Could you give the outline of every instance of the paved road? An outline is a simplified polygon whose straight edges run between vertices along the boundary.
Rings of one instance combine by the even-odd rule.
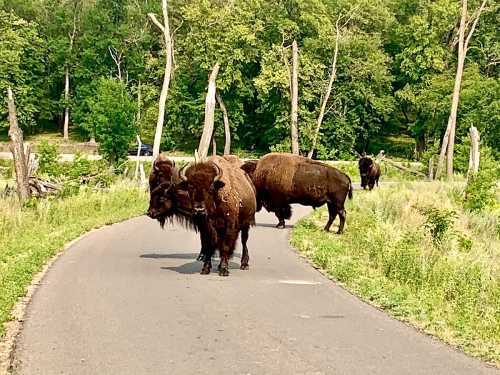
[[[196,235],[178,226],[168,227],[163,231],[150,219],[141,217],[94,232],[76,244],[56,262],[46,276],[28,308],[26,322],[18,343],[16,355],[19,374],[134,374],[339,374],[381,374],[385,375],[422,374],[500,374],[498,370],[486,366],[390,318],[354,297],[315,271],[287,245],[288,230],[274,230],[275,218],[262,211],[258,216],[258,224],[251,232],[249,244],[251,260],[249,271],[240,271],[235,257],[230,277],[224,278],[215,275],[203,276],[199,274],[201,264],[192,260],[198,253],[199,245]],[[297,206],[294,218],[306,214],[307,210]]]

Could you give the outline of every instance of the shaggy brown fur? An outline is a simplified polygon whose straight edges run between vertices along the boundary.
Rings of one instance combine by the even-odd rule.
[[[271,153],[266,155],[259,160],[246,162],[242,167],[250,176],[257,192],[257,198],[258,210],[263,206],[269,211],[274,212],[279,220],[277,227],[285,228],[285,219],[289,219],[292,213],[290,204],[297,203],[315,208],[327,204],[329,212],[329,219],[324,229],[328,231],[338,213],[340,220],[338,234],[342,233],[345,222],[345,213],[344,204],[347,197],[352,198],[352,185],[349,176],[330,166],[304,157],[285,153]]]
[[[255,191],[251,181],[245,173],[236,165],[237,159],[231,158],[229,162],[225,157],[212,156],[206,162],[194,164],[187,167],[181,175],[185,179],[178,185],[178,190],[187,192],[190,198],[194,212],[193,219],[207,246],[203,246],[206,253],[202,274],[210,274],[211,266],[211,257],[217,247],[220,251],[221,261],[219,268],[219,274],[225,276],[229,275],[228,262],[234,251],[236,240],[241,230],[242,236],[243,252],[241,262],[241,269],[248,269],[248,249],[246,244],[250,226],[255,224],[255,216],[256,204]]]
[[[375,185],[379,186],[378,184],[381,173],[380,166],[370,158],[363,155],[359,160],[358,164],[360,172],[361,180],[361,186],[364,190],[368,186],[369,190],[372,190]]]

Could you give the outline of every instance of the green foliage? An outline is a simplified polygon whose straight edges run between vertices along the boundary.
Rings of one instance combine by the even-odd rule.
[[[43,174],[53,177],[59,176],[62,172],[61,165],[58,160],[59,158],[56,144],[54,145],[50,144],[45,140],[40,143],[37,150],[38,158],[38,171]]]
[[[448,234],[452,231],[454,222],[457,217],[456,211],[451,210],[441,209],[434,207],[418,207],[417,210],[425,217],[425,221],[423,226],[430,234],[434,245],[439,246],[443,241]]]
[[[474,211],[481,211],[489,207],[492,207],[496,202],[496,190],[498,178],[496,173],[491,172],[493,171],[482,168],[478,173],[469,175],[467,182],[464,199],[464,208]]]
[[[134,124],[134,104],[128,94],[125,86],[120,80],[102,78],[99,82],[95,99],[89,103],[90,112],[86,120],[87,127],[96,129],[96,137],[99,143],[99,150],[103,157],[111,163],[117,164],[126,158],[129,146],[134,137],[136,130]]]

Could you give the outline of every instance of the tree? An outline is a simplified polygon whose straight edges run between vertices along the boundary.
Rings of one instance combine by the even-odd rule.
[[[158,27],[163,34],[163,39],[166,59],[163,83],[159,100],[158,118],[154,140],[153,149],[153,158],[156,158],[159,154],[162,134],[164,122],[165,108],[172,70],[172,59],[173,51],[169,25],[167,0],[162,0],[163,24],[161,24],[153,13],[149,13],[148,15],[156,26]]]
[[[121,81],[114,78],[101,78],[99,81],[95,99],[89,103],[90,113],[88,120],[93,123],[89,126],[96,128],[96,137],[99,144],[99,151],[105,159],[114,164],[119,163],[126,158],[129,146],[136,135],[136,130],[134,125],[135,105],[132,99],[127,92],[125,84]]]
[[[298,47],[297,42],[295,39],[292,44],[292,68],[290,80],[291,96],[291,137],[292,153],[298,155],[299,153],[299,145],[298,124],[297,126],[298,118]]]
[[[21,202],[22,203],[30,197],[29,180],[29,176],[27,158],[29,158],[29,152],[27,156],[25,153],[23,138],[23,133],[18,124],[15,104],[13,94],[11,88],[7,87],[8,101],[8,110],[10,126],[9,132],[9,136],[11,140],[11,144],[10,146],[13,157],[16,177],[18,197]]]
[[[458,35],[458,59],[450,113],[445,134],[444,133],[436,174],[437,179],[440,175],[441,171],[443,167],[445,154],[447,154],[447,178],[453,178],[453,159],[457,114],[460,95],[460,90],[464,66],[466,56],[470,40],[474,32],[480,16],[486,5],[487,0],[483,0],[481,5],[476,13],[471,20],[467,20],[467,0],[462,0],[461,17]],[[471,21],[473,25],[469,25]]]
[[[214,126],[214,113],[216,101],[216,80],[220,67],[219,63],[216,63],[213,68],[211,73],[209,77],[209,81],[207,93],[205,103],[205,121],[202,136],[199,143],[198,152],[202,160],[203,160],[207,157],[210,145],[210,141],[212,138]]]

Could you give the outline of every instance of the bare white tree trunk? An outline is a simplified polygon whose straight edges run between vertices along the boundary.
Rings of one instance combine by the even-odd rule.
[[[461,19],[459,29],[458,52],[458,57],[457,68],[451,106],[450,113],[445,134],[443,138],[442,144],[436,172],[436,179],[441,175],[444,164],[445,155],[447,155],[447,177],[451,179],[453,176],[453,164],[455,135],[456,123],[460,94],[461,82],[463,74],[464,65],[469,43],[481,14],[486,6],[487,0],[483,0],[481,5],[468,32],[467,38],[465,35],[468,27],[467,18],[467,0],[462,0]]]
[[[215,156],[217,155],[217,149],[215,135],[212,138],[212,155]]]
[[[434,159],[432,156],[429,158],[428,165],[428,178],[429,180],[433,180],[434,174],[434,168],[433,170],[434,164]]]
[[[470,148],[469,169],[468,174],[475,174],[479,171],[480,155],[479,144],[480,138],[479,133],[476,127],[472,126],[470,128],[471,147]]]
[[[170,33],[167,4],[167,0],[162,0],[162,7],[164,22],[163,26],[157,19],[155,15],[151,13],[148,14],[153,23],[163,32],[163,37],[165,45],[166,61],[164,77],[163,83],[160,95],[159,104],[158,117],[154,140],[153,147],[153,161],[159,155],[162,132],[164,123],[165,107],[171,75],[172,67],[172,42]]]
[[[298,155],[299,153],[298,130],[298,45],[295,39],[292,44],[292,63],[291,86],[291,139],[292,153]]]
[[[121,67],[123,60],[123,52],[119,51],[112,47],[108,47],[108,50],[114,62],[117,67],[117,76],[120,81],[122,81],[122,71]]]
[[[331,92],[334,80],[336,79],[336,67],[338,52],[338,46],[339,42],[340,34],[339,22],[341,18],[339,17],[336,22],[336,34],[334,52],[333,60],[331,70],[329,82],[325,92],[318,117],[315,131],[313,137],[311,149],[309,152],[308,157],[311,158],[315,150],[319,133],[325,113],[327,103],[329,99]]]
[[[69,66],[67,62],[65,70],[65,81],[64,96],[65,104],[64,117],[63,132],[63,136],[64,140],[69,140],[69,106],[70,82],[70,77]],[[74,11],[73,23],[73,27],[72,31],[69,35],[69,40],[70,42],[68,54],[68,59],[71,54],[73,47],[76,35],[77,13],[76,5]]]
[[[134,175],[134,179],[137,179],[139,175],[140,156],[140,151],[142,143],[139,135],[136,136],[138,146],[137,150],[136,159],[136,166]]]
[[[23,133],[18,124],[15,104],[13,94],[10,86],[7,90],[8,98],[8,113],[10,126],[9,131],[9,136],[11,140],[10,149],[12,153],[16,175],[17,191],[20,201],[23,202],[30,197],[28,165],[24,147],[23,137]]]
[[[216,90],[216,98],[219,105],[223,114],[224,131],[225,135],[225,140],[224,153],[222,154],[226,155],[230,154],[231,142],[230,127],[228,113],[225,105],[219,93]]]
[[[198,149],[199,155],[202,161],[207,157],[212,136],[214,127],[214,116],[216,101],[216,80],[220,66],[219,63],[216,63],[213,68],[209,78],[209,81],[206,99],[205,102],[205,118],[203,132],[200,141]]]

